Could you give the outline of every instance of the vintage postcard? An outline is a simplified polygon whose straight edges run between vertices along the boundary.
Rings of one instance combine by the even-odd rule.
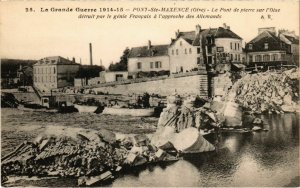
[[[299,105],[299,0],[269,0],[265,1],[215,0],[148,0],[88,1],[0,1],[1,108],[1,185],[5,187],[74,187],[81,186],[148,187],[299,187]]]

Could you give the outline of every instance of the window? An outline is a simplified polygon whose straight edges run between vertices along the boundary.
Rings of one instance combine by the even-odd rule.
[[[253,45],[251,44],[250,43],[248,47],[250,51],[251,50],[253,49]]]
[[[240,46],[238,42],[238,50],[240,50]]]
[[[249,55],[249,62],[253,62],[253,56],[251,55]]]
[[[187,49],[185,49],[185,54],[187,54]]]
[[[193,49],[189,48],[189,53],[192,54],[192,50]]]
[[[261,62],[261,55],[256,55],[255,58],[255,62]]]
[[[53,68],[53,72],[55,75],[56,71],[56,68],[54,66]]]
[[[197,49],[197,54],[200,54],[201,50],[199,46]]]
[[[41,74],[43,74],[43,69],[45,68],[41,68]]]
[[[235,61],[237,61],[237,54],[235,54]]]
[[[281,54],[281,60],[285,60],[286,58],[285,54]]]
[[[37,77],[35,75],[34,80],[36,83],[37,81]]]
[[[142,67],[142,66],[141,62],[138,62],[137,65],[137,69],[141,69]]]
[[[237,48],[237,46],[235,42],[235,51]]]
[[[178,55],[178,49],[176,49],[176,55]]]
[[[182,41],[180,41],[180,46],[182,46]]]
[[[197,64],[200,64],[200,57],[197,57]]]
[[[233,54],[230,54],[230,60],[233,60]]]
[[[158,62],[155,62],[155,68],[161,68],[161,66],[162,66],[160,61],[156,61]]]
[[[230,43],[230,49],[232,49],[232,43]]]
[[[272,61],[278,61],[278,55],[277,54],[273,54],[272,57]]]
[[[238,61],[240,61],[240,54],[238,54]]]
[[[264,43],[264,49],[268,49],[268,43]]]
[[[270,56],[268,55],[263,55],[263,61],[265,62],[270,61]]]
[[[172,48],[172,55],[174,55],[174,50]]]
[[[150,68],[153,69],[153,62],[150,62]]]
[[[210,44],[212,43],[211,37],[207,37],[207,43]]]

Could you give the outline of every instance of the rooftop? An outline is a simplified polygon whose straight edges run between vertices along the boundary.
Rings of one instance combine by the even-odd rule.
[[[185,40],[190,44],[194,46],[199,46],[200,44],[200,35],[203,39],[204,38],[209,35],[214,36],[214,38],[227,38],[242,39],[241,37],[236,34],[228,28],[227,28],[220,27],[216,28],[201,29],[200,32],[201,33],[196,34],[196,31],[180,32],[179,31],[177,35],[175,40],[174,38],[171,43],[171,46],[178,38],[182,38]]]
[[[46,57],[39,60],[38,61],[35,65],[79,65],[79,64],[73,61],[67,59],[60,56],[49,56],[51,57]]]
[[[263,51],[282,50],[286,51],[288,48],[287,49],[287,44],[282,41],[273,33],[269,31],[266,30],[262,32],[248,43],[247,43],[245,48],[247,52]],[[265,48],[265,44],[267,43],[268,44],[268,48]],[[252,45],[252,49],[250,48],[249,47],[250,43]]]
[[[148,57],[163,56],[167,56],[168,54],[168,46],[170,45],[151,45],[150,48],[148,46],[134,47],[131,49],[128,57],[130,58],[139,57]]]

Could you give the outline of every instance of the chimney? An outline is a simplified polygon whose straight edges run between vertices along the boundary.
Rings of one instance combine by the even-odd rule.
[[[151,42],[152,41],[148,40],[148,50],[152,49],[151,48]]]
[[[180,32],[178,28],[177,32],[175,32],[176,37],[178,37]]]
[[[230,30],[230,26],[229,26],[225,23],[223,23],[223,28],[229,30]]]
[[[198,23],[196,26],[196,34],[199,34],[201,31],[201,27]]]
[[[80,57],[80,64],[82,64],[82,61]]]
[[[75,63],[75,57],[72,58],[73,63]]]
[[[90,42],[89,44],[90,58],[90,65],[93,65],[92,54],[92,44]]]

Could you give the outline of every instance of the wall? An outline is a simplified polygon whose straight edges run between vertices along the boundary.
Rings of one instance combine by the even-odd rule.
[[[291,50],[294,64],[295,63],[298,67],[299,65],[299,45],[295,44],[291,44]]]
[[[181,38],[179,38],[173,45],[169,47],[168,51],[170,58],[170,72],[173,73],[180,72],[182,66],[183,70],[183,72],[189,71],[192,69],[197,67],[197,57],[201,56],[199,55],[201,54],[197,54],[197,47],[191,45],[183,39]],[[178,54],[177,56],[176,50],[178,50]],[[188,52],[186,53],[185,54],[185,49]],[[190,50],[191,48],[191,52],[190,54]]]
[[[103,78],[101,77],[94,77],[96,78],[92,78],[88,79],[88,85],[90,86],[99,84],[104,83]]]
[[[79,87],[86,86],[86,78],[75,78],[74,81],[74,87]]]
[[[128,71],[131,75],[131,73],[135,73],[141,71],[149,72],[150,71],[159,71],[164,70],[168,71],[170,69],[169,64],[169,56],[154,56],[152,57],[128,58]],[[156,61],[160,61],[161,63],[161,68],[155,68],[155,63]],[[141,69],[138,69],[137,64],[139,62],[141,62],[142,66]],[[153,62],[153,68],[150,68],[150,62]]]
[[[213,83],[214,83],[213,91],[213,95],[216,96],[223,96],[227,94],[228,90],[232,85],[232,82],[230,78],[230,73],[225,73],[227,74],[220,74],[217,76],[212,79],[214,79]]]
[[[215,45],[218,47],[224,47],[224,53],[229,53],[233,55],[232,63],[233,62],[241,62],[243,57],[244,57],[242,49],[242,40],[238,39],[230,38],[216,38],[215,41]],[[231,45],[232,43],[232,47],[231,49]],[[239,45],[239,49],[238,47]]]
[[[123,75],[123,79],[121,80],[124,80],[128,78],[128,72],[122,71],[117,71],[115,72],[105,72],[104,76],[105,78],[105,82],[112,82],[117,81],[116,78],[117,73],[118,75]]]
[[[110,94],[121,94],[126,95],[135,93],[136,94],[142,94],[145,92],[163,95],[163,96],[167,96],[173,94],[176,90],[178,94],[182,95],[187,94],[199,95],[203,95],[203,91],[201,94],[200,90],[207,88],[207,85],[202,85],[199,83],[207,83],[207,75],[194,75],[192,76],[188,76],[176,78],[167,78],[159,80],[146,82],[136,83],[121,85],[109,86],[96,88],[92,89],[98,92],[102,92],[106,93],[107,92]]]
[[[57,66],[55,65],[34,65],[33,72],[33,78],[34,86],[38,87],[41,91],[50,91],[50,89],[57,88]]]

